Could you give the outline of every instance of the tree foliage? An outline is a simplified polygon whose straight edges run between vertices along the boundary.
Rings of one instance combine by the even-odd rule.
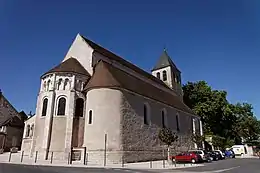
[[[232,104],[228,102],[227,97],[227,92],[220,90],[214,90],[204,81],[199,81],[197,82],[189,82],[183,86],[183,91],[184,95],[183,100],[196,114],[200,116],[203,123],[203,129],[205,134],[209,135],[213,135],[213,141],[214,145],[218,145],[220,147],[224,147],[231,144],[235,143],[240,144],[243,138],[247,142],[258,139],[260,132],[260,124],[253,112],[253,106],[247,103],[240,103]]]
[[[178,140],[178,136],[173,132],[172,131],[171,129],[167,128],[163,128],[161,129],[160,130],[158,136],[161,142],[162,142],[168,146],[168,147],[172,145],[174,145],[172,144]]]
[[[197,144],[197,146],[201,146],[202,143],[205,139],[205,137],[197,133],[194,134],[193,133],[191,139],[193,140],[191,141]]]

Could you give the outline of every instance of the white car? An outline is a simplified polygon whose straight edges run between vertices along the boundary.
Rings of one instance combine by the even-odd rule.
[[[245,156],[243,155],[246,154],[246,150],[244,146],[245,145],[235,145],[230,148],[234,151],[235,155]]]

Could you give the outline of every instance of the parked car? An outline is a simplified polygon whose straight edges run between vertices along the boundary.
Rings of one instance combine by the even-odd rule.
[[[221,161],[223,159],[225,159],[225,154],[220,150],[215,150],[214,152],[218,153],[220,157]]]
[[[206,162],[210,162],[212,159],[211,160],[210,156],[206,151],[202,150],[189,150],[189,152],[192,152],[201,156],[202,160]]]
[[[235,155],[238,155],[243,156],[245,156],[243,155],[247,153],[246,148],[244,145],[235,145],[230,148],[234,151]]]
[[[203,150],[205,159],[205,161],[209,162],[213,161],[213,157],[211,155],[209,151]]]
[[[220,156],[221,158],[220,154],[217,153],[213,151],[211,151],[209,153],[211,158],[214,160],[212,161],[216,161],[220,160]]]
[[[235,158],[235,154],[233,150],[231,148],[230,150],[226,150],[225,152],[225,156],[228,158]]]
[[[200,155],[198,155],[193,152],[184,152],[179,154],[175,156],[173,156],[171,157],[172,161],[179,162],[188,162],[195,163],[200,162],[200,159],[201,161]]]

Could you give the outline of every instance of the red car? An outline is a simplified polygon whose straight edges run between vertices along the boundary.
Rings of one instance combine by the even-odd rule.
[[[171,158],[172,160],[178,162],[187,162],[196,163],[200,161],[200,159],[198,155],[192,152],[184,152],[179,154],[175,156],[172,156]]]

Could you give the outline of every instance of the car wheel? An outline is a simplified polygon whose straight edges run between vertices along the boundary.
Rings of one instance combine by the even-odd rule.
[[[218,157],[216,157],[216,161],[218,161]]]
[[[192,159],[191,162],[194,163],[197,161],[194,159]]]

